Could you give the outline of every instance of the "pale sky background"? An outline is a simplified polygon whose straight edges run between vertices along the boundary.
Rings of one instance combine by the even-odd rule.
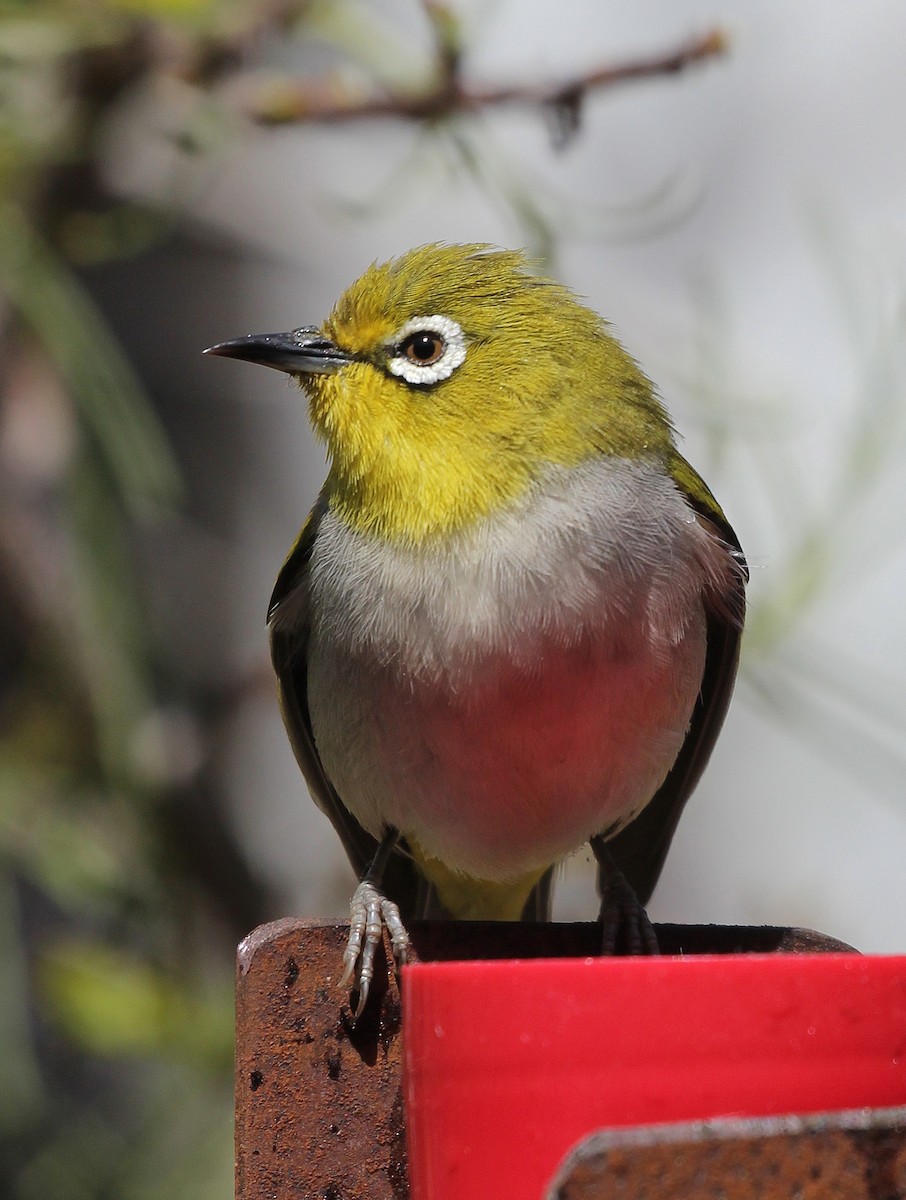
[[[902,607],[906,588],[906,361],[906,6],[890,0],[735,3],[573,0],[460,4],[473,30],[469,72],[485,81],[555,79],[604,62],[663,50],[717,23],[732,37],[730,55],[676,78],[638,83],[589,100],[576,142],[555,154],[539,114],[496,112],[484,122],[494,170],[519,169],[532,194],[570,197],[552,270],[612,321],[620,337],[658,384],[684,438],[684,451],[715,490],[754,565],[750,601],[756,612],[788,579],[800,535],[810,520],[828,521],[829,582],[779,645],[752,638],[728,722],[703,782],[687,808],[651,911],[657,920],[808,925],[868,951],[906,951],[906,642]],[[344,286],[368,264],[429,240],[526,244],[526,229],[465,177],[445,175],[437,149],[391,187],[419,136],[414,126],[389,121],[340,128],[255,132],[194,183],[193,215],[261,250],[261,262],[236,270],[245,326],[210,329],[210,340],[319,322]],[[191,368],[255,408],[262,443],[255,470],[234,482],[248,516],[235,545],[234,635],[227,653],[236,666],[257,663],[265,653],[264,611],[274,576],[323,478],[323,453],[310,441],[304,399],[276,372],[208,361]],[[238,825],[256,857],[285,887],[286,913],[342,913],[353,882],[332,830],[308,800],[273,703],[262,697],[245,706],[232,731],[230,792]],[[799,662],[840,675],[809,692],[844,720],[811,735],[811,707],[791,716],[756,691],[763,680],[802,681]],[[841,481],[841,465],[871,413],[879,413],[880,477],[861,491]],[[151,192],[167,162],[132,159],[112,132],[117,183],[125,191]],[[391,0],[371,6],[419,59],[426,42],[415,4]],[[590,919],[597,910],[592,884],[580,854],[562,891],[559,915]],[[346,216],[336,198],[370,200],[389,183],[388,200],[364,218]],[[715,455],[707,414],[730,429],[729,449]],[[663,187],[671,198],[645,221],[638,204]],[[862,695],[855,717],[839,696]]]

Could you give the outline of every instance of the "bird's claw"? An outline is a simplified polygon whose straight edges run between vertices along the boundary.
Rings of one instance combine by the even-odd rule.
[[[365,1008],[374,972],[375,953],[382,940],[383,928],[387,927],[396,964],[400,967],[407,962],[410,943],[409,935],[402,921],[398,906],[388,898],[370,881],[364,880],[357,886],[350,903],[350,934],[343,957],[344,969],[339,985],[345,986],[357,975],[358,1000],[354,1010],[354,1018],[359,1018]]]
[[[660,951],[655,931],[644,907],[623,875],[617,871],[608,878],[600,908],[599,919],[602,926],[601,954],[606,955],[616,955],[618,943],[623,947],[626,954],[633,956],[658,955]]]

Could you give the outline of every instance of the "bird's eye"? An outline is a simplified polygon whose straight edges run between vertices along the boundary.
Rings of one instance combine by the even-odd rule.
[[[466,356],[466,338],[459,324],[446,316],[436,315],[412,318],[398,331],[389,348],[388,371],[413,385],[426,386],[435,384],[449,377],[463,362]]]
[[[400,349],[408,360],[419,365],[431,365],[439,361],[447,345],[441,335],[431,331],[422,331],[411,335],[402,342]]]

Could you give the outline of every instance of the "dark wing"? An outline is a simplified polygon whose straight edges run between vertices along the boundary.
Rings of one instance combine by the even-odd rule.
[[[748,575],[743,554],[736,535],[703,484],[704,493],[701,500],[687,495],[688,501],[699,515],[730,548],[738,565],[731,596],[713,599],[707,610],[707,651],[702,684],[686,738],[675,763],[661,787],[639,816],[623,831],[607,843],[612,858],[629,881],[642,904],[647,904],[658,880],[680,816],[708,761],[725,718],[736,676],[745,607],[745,585]]]
[[[278,679],[281,713],[297,760],[313,797],[332,822],[358,879],[363,876],[376,852],[378,843],[358,822],[341,801],[326,773],[315,746],[308,704],[307,663],[310,622],[308,598],[310,559],[318,527],[327,507],[322,497],[312,511],[278,577],[269,603],[268,618],[272,662]],[[403,919],[419,915],[427,900],[428,885],[402,847],[389,861],[383,877],[383,891],[400,906]]]

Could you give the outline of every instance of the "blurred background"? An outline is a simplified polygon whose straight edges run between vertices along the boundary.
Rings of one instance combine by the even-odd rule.
[[[317,323],[364,266],[431,239],[525,246],[608,318],[665,396],[692,460],[721,500],[752,562],[751,609],[736,700],[709,770],[685,815],[652,910],[656,919],[810,925],[873,952],[906,951],[906,626],[906,469],[906,8],[896,2],[664,0],[465,0],[447,5],[426,0],[2,0],[0,25],[0,1194],[15,1200],[206,1200],[231,1194],[232,965],[235,943],[256,924],[285,914],[343,914],[353,881],[331,828],[308,800],[279,721],[267,660],[264,614],[272,582],[325,473],[323,452],[310,440],[304,397],[278,373],[200,357],[202,347],[239,334]],[[561,880],[558,916],[590,920],[596,910],[590,864],[578,854]]]

